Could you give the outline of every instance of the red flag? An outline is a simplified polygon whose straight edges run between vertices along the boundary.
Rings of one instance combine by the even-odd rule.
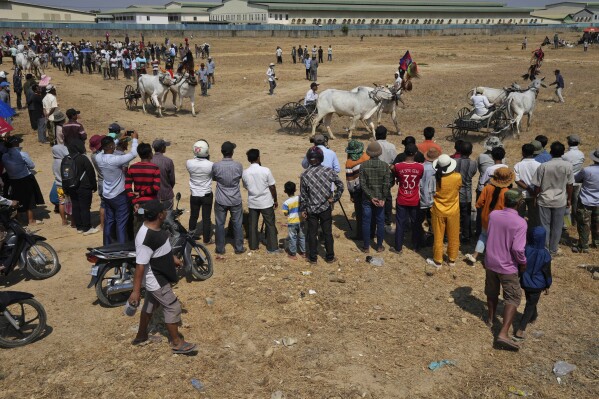
[[[4,118],[0,117],[0,137],[4,137],[7,133],[15,129],[10,125]]]
[[[406,52],[402,58],[400,60],[400,69],[406,71],[408,67],[412,62],[413,61],[409,51],[406,51]]]

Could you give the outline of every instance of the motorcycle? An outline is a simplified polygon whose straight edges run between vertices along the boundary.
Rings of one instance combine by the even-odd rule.
[[[42,335],[46,328],[46,313],[43,306],[37,300],[33,299],[34,295],[29,293],[14,291],[5,291],[0,293],[0,347],[9,348],[13,348],[23,346],[33,342]]]
[[[5,226],[7,233],[4,242],[0,251],[0,264],[4,265],[5,269],[0,274],[8,275],[18,264],[21,269],[26,269],[31,276],[36,279],[45,279],[54,276],[60,269],[60,265],[57,253],[50,244],[47,243],[45,237],[38,235],[22,226],[15,217],[16,209],[4,206],[0,208],[0,222]]]
[[[88,248],[87,259],[92,264],[91,271],[91,278],[88,288],[95,287],[97,298],[104,305],[110,307],[116,307],[124,305],[133,290],[133,279],[135,272],[136,263],[135,242],[130,242],[123,244],[118,243],[96,248]],[[177,202],[176,209],[168,211],[167,216],[162,228],[170,233],[170,241],[174,256],[182,260],[183,266],[182,271],[186,276],[190,276],[198,280],[203,281],[211,277],[213,273],[213,262],[209,251],[205,246],[194,239],[194,232],[188,232],[181,224],[178,219],[185,212],[178,207],[181,196],[178,192],[176,198]]]

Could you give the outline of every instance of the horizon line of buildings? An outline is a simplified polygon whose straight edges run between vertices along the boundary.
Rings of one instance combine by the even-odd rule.
[[[575,1],[552,3],[540,9],[507,6],[498,2],[482,2],[394,0],[305,0],[300,2],[291,0],[222,0],[218,2],[196,2],[172,1],[162,6],[148,6],[132,5],[122,8],[97,12],[88,12],[34,4],[10,0],[0,0],[0,21],[26,22],[111,23],[120,24],[267,24],[290,25],[368,25],[454,25],[458,24],[515,25],[540,25],[570,23],[599,23],[599,2],[585,2]]]

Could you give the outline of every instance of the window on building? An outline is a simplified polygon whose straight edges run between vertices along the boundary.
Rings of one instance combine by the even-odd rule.
[[[149,21],[150,21],[150,16],[146,16],[146,20]]]
[[[273,17],[271,12],[269,15],[269,19],[270,17],[272,20]]]
[[[289,20],[289,15],[287,14],[285,14],[285,20]]]
[[[273,19],[278,20],[278,14],[275,14],[275,18]]]

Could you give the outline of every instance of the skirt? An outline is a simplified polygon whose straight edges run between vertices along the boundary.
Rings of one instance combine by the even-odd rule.
[[[38,183],[33,174],[32,174],[20,179],[10,179],[10,198],[19,202],[18,212],[23,212],[35,209],[37,205],[45,204],[44,198]]]

